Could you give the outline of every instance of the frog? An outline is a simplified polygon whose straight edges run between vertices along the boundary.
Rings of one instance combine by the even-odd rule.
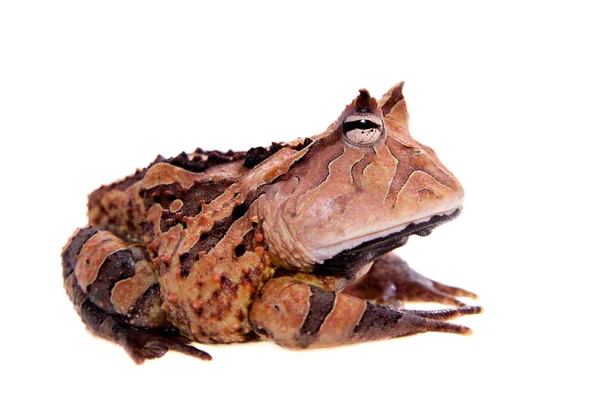
[[[409,119],[402,81],[377,100],[364,88],[323,133],[303,139],[251,148],[247,151],[208,151],[200,149],[168,158],[159,155],[152,163],[119,181],[98,187],[88,198],[88,225],[75,231],[62,250],[63,285],[80,318],[92,333],[119,344],[138,365],[173,350],[208,361],[213,357],[193,344],[224,344],[268,340],[290,349],[320,348],[401,337],[426,332],[442,332],[469,335],[472,329],[450,321],[461,316],[482,313],[482,307],[464,303],[459,297],[477,299],[475,293],[429,279],[413,270],[394,250],[406,244],[410,235],[427,236],[438,226],[456,218],[462,211],[464,191],[456,177],[443,165],[433,149],[413,139],[408,128]],[[435,302],[448,308],[416,310],[405,307],[405,302]]]

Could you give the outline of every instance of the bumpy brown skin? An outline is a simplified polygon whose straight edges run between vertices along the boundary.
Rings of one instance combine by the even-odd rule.
[[[378,104],[364,90],[325,133],[306,140],[252,149],[246,153],[197,151],[170,159],[158,158],[147,168],[123,180],[97,190],[89,196],[89,227],[77,230],[63,249],[63,274],[66,290],[85,323],[97,334],[123,345],[137,363],[163,355],[169,348],[208,360],[210,355],[186,344],[191,340],[203,343],[228,343],[267,338],[285,346],[299,348],[325,346],[401,336],[426,331],[469,333],[468,328],[440,321],[481,311],[480,307],[467,307],[452,296],[475,296],[460,289],[448,287],[418,275],[401,260],[385,253],[405,243],[409,233],[427,234],[433,227],[458,215],[463,189],[430,149],[413,140],[408,133],[407,115],[401,84],[391,89]],[[382,305],[364,299],[385,302],[396,300],[431,300],[463,307],[449,310],[423,312]],[[346,136],[345,126],[361,125],[364,115],[382,126],[368,130],[355,129]],[[383,137],[365,145],[379,131]]]

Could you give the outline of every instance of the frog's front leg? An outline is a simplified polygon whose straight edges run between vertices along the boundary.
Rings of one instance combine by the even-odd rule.
[[[378,304],[343,293],[338,293],[307,284],[290,277],[273,279],[265,285],[251,307],[250,321],[255,332],[263,338],[270,339],[283,346],[295,348],[321,347],[398,337],[429,331],[469,334],[471,330],[464,326],[446,322],[443,320],[480,312],[480,307],[467,307],[437,311],[413,311]]]
[[[347,287],[344,292],[360,298],[372,300],[385,303],[396,300],[405,301],[414,301],[433,302],[462,307],[466,305],[455,297],[467,297],[476,299],[477,295],[463,289],[446,285],[427,278],[411,269],[406,262],[393,253],[389,253],[376,261],[366,275],[357,282]]]

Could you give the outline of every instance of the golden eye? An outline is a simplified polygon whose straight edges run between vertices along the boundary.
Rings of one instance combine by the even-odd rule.
[[[342,130],[345,137],[350,143],[359,146],[370,146],[377,142],[382,137],[383,128],[381,119],[372,114],[354,114],[346,117],[342,125]]]

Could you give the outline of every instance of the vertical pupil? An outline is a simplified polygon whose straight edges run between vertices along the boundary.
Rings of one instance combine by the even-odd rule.
[[[343,123],[343,130],[344,132],[348,132],[354,129],[366,130],[375,128],[380,130],[380,129],[379,125],[368,119],[362,119],[353,121]]]

